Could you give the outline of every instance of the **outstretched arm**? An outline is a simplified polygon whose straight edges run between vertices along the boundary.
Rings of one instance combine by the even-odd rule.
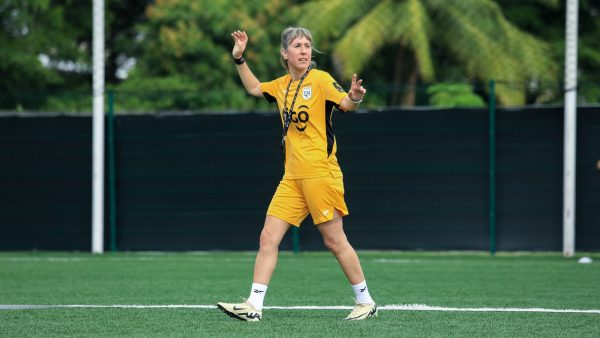
[[[262,97],[263,95],[260,89],[260,82],[253,74],[248,66],[247,62],[244,62],[240,64],[236,63],[236,67],[241,80],[248,94],[258,97]],[[248,40],[247,34],[243,31],[238,31],[231,33],[231,35],[235,43],[233,48],[232,55],[234,59],[239,60],[243,58],[243,53],[246,47]]]
[[[340,108],[346,111],[356,110],[363,99],[366,92],[366,90],[362,85],[362,79],[357,80],[357,76],[355,73],[352,78],[352,83],[351,88],[346,97],[340,102]]]

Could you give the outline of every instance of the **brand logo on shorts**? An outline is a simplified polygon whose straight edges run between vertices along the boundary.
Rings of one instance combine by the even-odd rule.
[[[321,212],[324,214],[323,215],[327,216],[329,214],[329,210],[325,210]]]
[[[305,87],[304,87],[302,91],[303,98],[306,100],[310,99],[312,95],[312,88],[309,86]]]

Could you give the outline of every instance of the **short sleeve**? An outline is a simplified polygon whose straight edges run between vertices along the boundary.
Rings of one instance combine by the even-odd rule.
[[[348,95],[345,91],[329,73],[324,72],[322,77],[322,81],[321,85],[325,99],[339,105],[344,98]]]
[[[260,85],[260,89],[264,96],[267,100],[268,102],[272,103],[276,101],[275,95],[277,87],[277,83],[275,82],[278,80],[273,80],[273,81],[261,83]]]

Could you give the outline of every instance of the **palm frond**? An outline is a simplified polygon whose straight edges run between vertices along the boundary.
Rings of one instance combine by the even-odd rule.
[[[504,44],[508,53],[516,57],[520,60],[519,66],[519,70],[522,80],[534,78],[545,80],[554,80],[558,74],[558,66],[555,61],[550,58],[551,53],[549,44],[543,42],[528,34],[523,32],[507,21],[500,22],[506,34]]]
[[[342,39],[336,45],[334,51],[334,63],[339,69],[344,79],[349,79],[354,73],[360,72],[374,54],[383,46],[393,41],[390,37],[390,33],[389,28],[395,24],[397,18],[395,17],[391,0],[385,0],[380,2],[355,24],[345,32]]]
[[[546,49],[545,44],[522,32],[508,22],[495,2],[488,0],[466,0],[453,2],[453,6],[440,6],[438,20],[441,25],[438,32],[441,41],[457,60],[465,64],[468,75],[484,80],[493,79],[501,80],[505,85],[498,88],[498,94],[500,101],[506,104],[524,104],[524,81],[533,78],[548,78],[555,69]],[[507,83],[515,83],[512,88]]]
[[[363,15],[365,10],[369,9],[369,4],[375,1],[332,0],[320,0],[307,2],[299,7],[302,14],[298,22],[300,25],[309,29],[317,43],[331,39],[335,41],[344,35],[346,28],[351,25]]]
[[[427,80],[432,80],[434,76],[434,69],[429,46],[429,30],[430,22],[426,10],[419,0],[409,0],[401,2],[388,0],[380,2],[365,15],[361,20],[351,27],[337,45],[334,52],[334,58],[344,78],[350,78],[354,72],[360,72],[370,59],[374,55],[383,47],[399,43],[413,50],[417,61],[417,65],[420,75]]]
[[[423,5],[422,1],[418,0],[408,0],[405,7],[406,11],[408,26],[406,31],[401,33],[401,40],[412,49],[415,55],[419,72],[423,79],[427,81],[431,81],[435,78],[433,62],[431,58],[430,43],[430,19],[426,9]]]
[[[496,79],[500,81],[497,91],[499,99],[504,104],[524,104],[526,82],[533,80],[556,80],[558,69],[548,44],[520,30],[505,18],[498,3],[493,0],[368,0],[363,1],[347,0],[317,0],[300,5],[304,14],[300,22],[311,29],[318,39],[328,39],[334,43],[334,63],[344,79],[350,78],[353,73],[362,71],[372,57],[377,56],[383,47],[400,44],[412,51],[416,59],[419,74],[422,79],[432,81],[435,75],[431,52],[432,46],[438,47],[464,68],[466,77],[484,80]],[[559,0],[534,0],[551,7],[559,6]]]

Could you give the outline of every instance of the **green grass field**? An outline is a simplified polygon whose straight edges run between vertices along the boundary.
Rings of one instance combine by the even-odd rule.
[[[7,305],[213,305],[219,301],[236,302],[249,294],[254,253],[222,253],[124,253],[97,255],[82,253],[0,253],[0,309],[0,337],[89,336],[138,336],[142,337],[187,336],[322,337],[351,336],[430,336],[482,337],[489,336],[600,337],[600,254],[586,254],[594,259],[593,264],[578,264],[576,258],[567,259],[558,254],[499,254],[492,258],[487,253],[359,252],[372,295],[380,306],[415,304],[452,308],[446,311],[380,310],[379,318],[358,322],[342,321],[350,310],[330,309],[265,309],[260,323],[246,323],[231,319],[213,307],[133,308],[100,307],[7,309]],[[265,306],[352,306],[353,293],[334,258],[326,252],[293,254],[283,251],[266,298]],[[593,313],[492,311],[484,313],[480,308],[559,309],[597,310]],[[458,311],[465,308],[476,308],[473,312]]]

